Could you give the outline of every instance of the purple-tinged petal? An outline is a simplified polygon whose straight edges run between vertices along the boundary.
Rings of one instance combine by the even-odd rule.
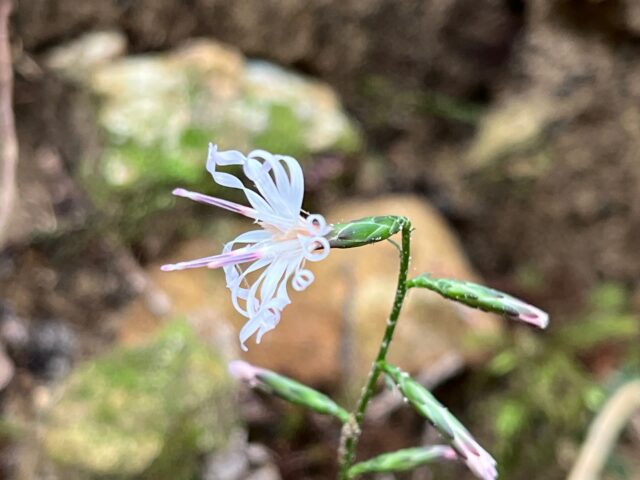
[[[207,264],[207,268],[214,269],[230,265],[235,265],[240,263],[253,262],[263,257],[263,253],[262,249],[253,250],[249,250],[245,248],[234,250],[227,254],[221,254]]]
[[[225,200],[180,188],[175,188],[172,193],[174,195],[190,199],[197,202],[211,205],[231,211],[248,217],[253,219],[257,219],[257,213],[255,209],[238,204]]]
[[[543,329],[547,327],[549,323],[549,314],[532,305],[520,302],[515,305],[517,313],[517,318],[521,321],[528,323]]]
[[[251,250],[247,248],[242,248],[223,254],[172,264],[166,264],[161,266],[161,270],[166,272],[194,268],[206,267],[211,268],[217,268],[230,265],[255,261],[263,256],[261,249]]]

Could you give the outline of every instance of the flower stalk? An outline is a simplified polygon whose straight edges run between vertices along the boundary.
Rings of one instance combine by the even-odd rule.
[[[343,425],[339,453],[340,457],[339,478],[345,480],[349,478],[349,470],[355,460],[355,451],[361,431],[361,425],[369,402],[374,392],[377,381],[381,373],[380,364],[385,361],[388,352],[407,291],[407,280],[410,257],[411,223],[406,217],[398,217],[399,226],[402,233],[402,243],[400,257],[400,266],[394,302],[378,353],[369,373],[367,381],[363,389],[351,421]]]

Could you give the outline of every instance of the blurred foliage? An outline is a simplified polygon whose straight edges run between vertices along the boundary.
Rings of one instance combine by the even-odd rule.
[[[516,329],[513,334],[500,348],[477,383],[473,387],[475,393],[467,398],[474,398],[470,411],[484,429],[493,431],[494,437],[492,451],[500,465],[501,475],[507,478],[531,478],[531,472],[535,472],[537,478],[551,479],[562,478],[574,460],[578,447],[593,416],[603,403],[608,389],[596,376],[613,379],[620,368],[634,368],[638,360],[637,342],[640,335],[640,326],[636,317],[629,311],[629,296],[624,286],[607,282],[592,291],[588,308],[576,321],[556,328],[552,317],[550,330],[542,334],[523,329]],[[617,357],[612,360],[606,359],[607,347],[614,345]],[[536,448],[528,448],[534,442]]]
[[[450,96],[440,92],[405,88],[399,89],[397,85],[382,76],[370,76],[362,81],[361,88],[362,93],[371,103],[376,105],[376,118],[370,119],[375,123],[385,124],[391,118],[395,117],[402,112],[419,112],[423,114],[470,125],[477,125],[486,110],[482,104],[471,102]]]

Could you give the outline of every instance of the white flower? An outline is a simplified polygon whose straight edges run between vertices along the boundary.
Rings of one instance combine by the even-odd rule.
[[[161,270],[170,271],[201,267],[224,268],[227,285],[231,292],[233,305],[239,313],[249,319],[239,333],[241,347],[246,350],[245,341],[257,331],[256,342],[260,342],[262,336],[277,325],[284,307],[290,303],[287,288],[290,280],[293,288],[298,291],[306,289],[314,280],[313,272],[304,268],[307,260],[313,262],[322,260],[329,254],[330,246],[325,236],[331,229],[322,216],[317,214],[301,215],[304,187],[303,173],[297,161],[293,157],[271,154],[262,150],[254,150],[246,156],[237,151],[218,152],[217,146],[210,144],[206,167],[217,184],[226,187],[240,189],[244,192],[251,207],[244,206],[229,201],[177,188],[172,194],[229,210],[253,219],[261,228],[244,233],[225,245],[221,254],[175,264],[163,265]],[[241,165],[247,178],[254,183],[257,191],[246,188],[240,179],[230,173],[218,171],[219,166]],[[263,270],[254,280],[251,285],[247,275]]]

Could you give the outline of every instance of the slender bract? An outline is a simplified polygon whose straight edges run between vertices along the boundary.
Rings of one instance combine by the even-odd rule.
[[[434,278],[426,273],[407,282],[408,288],[416,287],[425,288],[438,293],[446,298],[463,304],[470,307],[503,315],[509,318],[532,324],[540,328],[546,328],[550,319],[547,313],[535,307],[505,293],[474,283],[460,280],[441,278]]]
[[[365,473],[382,472],[407,471],[432,462],[442,460],[454,460],[459,457],[451,447],[444,445],[436,445],[434,446],[409,448],[389,453],[383,454],[366,461],[358,463],[351,467],[348,472],[349,480]]]

